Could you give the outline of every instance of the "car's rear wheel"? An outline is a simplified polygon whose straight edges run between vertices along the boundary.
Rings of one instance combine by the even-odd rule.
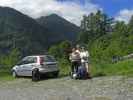
[[[34,69],[32,72],[32,81],[39,81],[40,80],[40,76],[39,69]]]
[[[12,76],[15,78],[19,77],[18,76],[16,72],[14,71],[12,71]]]

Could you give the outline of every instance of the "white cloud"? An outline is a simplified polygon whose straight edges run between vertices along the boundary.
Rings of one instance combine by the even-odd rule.
[[[133,9],[129,10],[130,9],[124,9],[122,10],[121,10],[115,18],[116,20],[121,21],[125,21],[123,22],[128,23],[130,19],[133,14]]]
[[[79,3],[67,1],[65,2],[59,2],[55,0],[0,0],[0,6],[6,6],[14,8],[34,18],[40,17],[41,16],[45,16],[50,14],[55,13],[61,16],[74,23],[78,25],[80,25],[80,20],[81,22],[82,17],[84,14],[88,14],[92,12],[96,12],[98,10],[96,9],[101,9],[98,5],[94,4],[91,3],[90,0],[83,5],[81,6]]]

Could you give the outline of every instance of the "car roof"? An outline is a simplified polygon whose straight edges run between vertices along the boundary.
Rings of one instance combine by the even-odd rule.
[[[25,56],[28,57],[40,57],[46,56],[50,56],[54,57],[51,55],[34,55],[30,56]]]

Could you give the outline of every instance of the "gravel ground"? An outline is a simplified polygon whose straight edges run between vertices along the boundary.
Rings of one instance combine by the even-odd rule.
[[[133,100],[133,78],[129,78],[120,76],[113,76],[111,77],[104,77],[94,78],[90,80],[73,80],[68,77],[56,79],[50,79],[44,80],[37,82],[32,82],[31,79],[20,78],[13,81],[5,82],[0,82],[0,100]]]

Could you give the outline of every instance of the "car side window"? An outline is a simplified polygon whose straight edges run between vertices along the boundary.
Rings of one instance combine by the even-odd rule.
[[[17,64],[20,65],[33,63],[36,63],[37,62],[37,58],[35,57],[27,57],[23,59]]]
[[[17,65],[22,65],[27,63],[27,59],[29,58],[26,57],[24,58],[19,62],[18,63]]]
[[[27,63],[36,63],[37,61],[37,57],[30,57],[27,59]]]
[[[21,60],[21,61],[17,63],[17,65],[21,65],[26,64],[26,60]]]

